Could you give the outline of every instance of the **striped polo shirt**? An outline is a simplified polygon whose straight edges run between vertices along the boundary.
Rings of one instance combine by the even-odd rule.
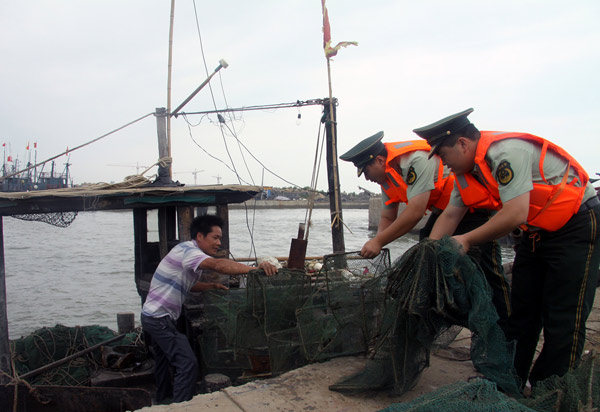
[[[205,254],[197,245],[194,239],[178,244],[162,259],[153,276],[147,297],[142,309],[142,314],[151,317],[158,317],[169,316],[174,320],[178,319],[181,313],[183,303],[187,294],[195,283],[199,281],[202,271],[198,267],[209,255]]]

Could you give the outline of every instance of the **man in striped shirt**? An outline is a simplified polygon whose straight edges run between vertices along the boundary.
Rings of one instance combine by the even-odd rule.
[[[177,331],[176,322],[181,313],[183,303],[188,292],[215,289],[228,289],[223,284],[215,283],[199,282],[203,270],[211,270],[228,275],[248,274],[252,267],[231,260],[213,258],[221,245],[223,220],[219,216],[205,215],[195,218],[192,222],[190,229],[192,240],[178,244],[162,259],[153,276],[148,294],[142,309],[141,321],[144,331],[150,335],[155,356],[155,377],[157,388],[156,400],[160,403],[172,396],[174,402],[181,402],[189,400],[194,396],[198,370],[197,359],[185,335]],[[263,262],[258,266],[269,276],[274,275],[278,270],[267,262]],[[171,384],[170,367],[174,368],[174,378]]]

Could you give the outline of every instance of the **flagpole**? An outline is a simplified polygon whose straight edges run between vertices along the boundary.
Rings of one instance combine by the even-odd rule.
[[[327,57],[328,86],[329,90],[329,111],[331,118],[332,125],[331,131],[332,135],[332,143],[331,147],[332,151],[332,162],[334,183],[335,213],[331,223],[332,227],[334,226],[339,229],[341,220],[340,218],[339,191],[339,179],[337,161],[337,154],[336,149],[337,145],[336,140],[336,128],[332,127],[336,124],[335,114],[333,108],[334,104],[333,100],[330,61],[330,57]]]

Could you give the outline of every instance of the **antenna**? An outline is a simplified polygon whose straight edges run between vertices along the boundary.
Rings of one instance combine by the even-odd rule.
[[[174,174],[190,173],[193,174],[194,178],[194,185],[197,185],[197,174],[203,172],[204,172],[204,170],[200,170],[194,169],[194,171],[193,171],[175,172]]]

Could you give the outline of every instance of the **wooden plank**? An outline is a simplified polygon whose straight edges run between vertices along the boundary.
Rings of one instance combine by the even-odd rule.
[[[251,190],[245,191],[231,191],[225,190],[221,192],[212,190],[208,191],[196,191],[172,192],[168,191],[161,193],[158,187],[156,192],[144,192],[123,194],[87,195],[65,197],[61,196],[34,196],[15,199],[0,197],[0,216],[8,216],[18,214],[51,213],[62,212],[134,209],[139,207],[152,208],[157,208],[161,206],[194,206],[203,207],[220,203],[240,203],[249,199],[259,192]]]

